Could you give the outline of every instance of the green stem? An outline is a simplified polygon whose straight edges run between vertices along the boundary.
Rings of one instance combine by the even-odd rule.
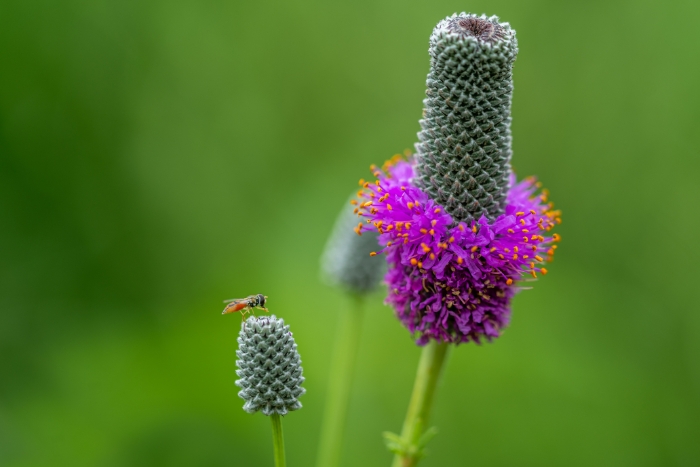
[[[363,298],[356,294],[353,298],[352,307],[345,307],[341,314],[338,331],[336,333],[337,339],[333,354],[330,370],[327,396],[317,458],[317,467],[335,467],[339,464],[349,402],[351,384],[353,379],[357,352],[359,344],[363,314]]]
[[[423,348],[419,364],[411,398],[402,430],[401,439],[404,447],[403,452],[395,455],[392,467],[412,467],[417,464],[422,454],[421,438],[427,430],[433,400],[443,365],[449,348],[449,344],[432,341]]]
[[[275,413],[270,416],[272,426],[275,467],[286,467],[284,440],[281,419],[280,415]]]

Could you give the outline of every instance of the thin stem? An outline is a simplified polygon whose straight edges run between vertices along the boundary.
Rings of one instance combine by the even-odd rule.
[[[341,313],[338,329],[336,333],[337,339],[333,354],[329,377],[328,389],[317,459],[316,467],[335,467],[339,464],[350,396],[350,389],[353,379],[357,352],[360,342],[364,298],[358,295],[353,295],[352,307],[346,307]]]
[[[270,416],[270,419],[272,424],[273,444],[275,467],[286,467],[284,440],[281,419],[280,415],[275,413]]]
[[[402,431],[401,437],[404,448],[403,452],[394,456],[393,467],[412,467],[417,464],[422,454],[421,438],[427,430],[434,397],[443,365],[449,348],[449,344],[432,341],[423,348],[410,401]]]

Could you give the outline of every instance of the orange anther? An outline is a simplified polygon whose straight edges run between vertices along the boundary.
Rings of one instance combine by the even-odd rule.
[[[542,260],[543,262],[543,258],[541,256],[537,255],[536,254],[535,259],[541,262]]]
[[[431,224],[433,227],[436,225],[437,221],[438,220],[433,220],[432,219]]]
[[[507,232],[511,234],[514,234],[514,230],[512,229],[508,229]]]
[[[434,253],[430,253],[430,255],[429,255],[431,260],[434,260],[435,259],[435,255]]]
[[[391,211],[392,210],[392,206],[389,204],[386,205],[387,209]]]
[[[377,253],[375,252],[371,252],[369,255],[372,257],[377,255]]]
[[[429,233],[428,232],[427,229],[423,228],[421,228],[420,231],[420,233],[425,234]]]
[[[540,270],[543,275],[546,275],[548,271],[547,270],[546,268],[541,268]]]
[[[430,235],[434,235],[435,233],[434,229],[430,229],[429,233]]]
[[[473,233],[476,233],[477,232],[477,228],[475,224],[471,229]]]
[[[460,263],[460,266],[463,262],[463,258],[462,257],[458,257],[457,261],[459,265]]]
[[[470,251],[473,253],[474,252],[478,250],[478,246],[473,246]]]
[[[524,215],[525,213],[521,211],[517,212],[516,211],[516,216],[519,217]]]
[[[513,284],[513,280],[510,278],[509,277],[506,281],[507,286],[508,285],[512,285]]]
[[[407,206],[409,209],[413,209],[414,205],[414,203],[413,202],[409,202],[408,201]]]
[[[441,210],[440,208],[436,208],[434,211],[435,214],[436,212],[436,214],[442,211]]]
[[[416,266],[418,262],[415,258],[411,258],[410,263],[410,264]]]

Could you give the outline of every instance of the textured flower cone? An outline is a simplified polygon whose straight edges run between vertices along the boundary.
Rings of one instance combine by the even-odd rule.
[[[245,402],[243,408],[246,412],[253,413],[259,411],[268,416],[274,414],[285,415],[288,411],[299,410],[302,406],[298,399],[306,390],[300,386],[303,381],[301,361],[294,338],[283,320],[273,316],[251,317],[244,323],[238,338],[239,348],[236,353],[238,358],[236,362],[238,369],[236,373],[239,378],[235,384],[243,389],[238,394]]]
[[[504,211],[509,185],[511,150],[510,114],[512,94],[512,68],[518,51],[515,33],[507,23],[499,23],[498,18],[463,14],[444,19],[435,27],[430,39],[431,68],[427,80],[427,95],[417,150],[417,172],[420,186],[457,221],[471,222],[485,215],[491,220]]]
[[[357,218],[354,214],[352,205],[357,205],[356,196],[352,196],[338,217],[321,259],[321,265],[322,277],[327,283],[341,287],[347,291],[362,295],[373,291],[379,284],[386,271],[386,262],[377,257],[370,257],[369,254],[378,248],[378,233],[370,231],[362,233],[359,229],[352,230],[357,224]]]
[[[547,234],[560,220],[560,214],[548,200],[548,194],[533,177],[518,183],[511,169],[510,109],[512,92],[512,66],[517,53],[515,33],[507,23],[499,23],[497,18],[462,14],[446,18],[437,25],[430,39],[431,67],[427,82],[428,88],[416,157],[405,161],[395,157],[380,168],[373,167],[376,183],[360,182],[364,189],[359,211],[363,231],[377,231],[389,268],[385,278],[389,291],[386,302],[394,307],[397,317],[416,337],[420,345],[432,340],[456,343],[497,338],[510,319],[512,298],[519,289],[518,282],[525,276],[535,278],[548,272],[543,264],[552,259],[559,236]]]

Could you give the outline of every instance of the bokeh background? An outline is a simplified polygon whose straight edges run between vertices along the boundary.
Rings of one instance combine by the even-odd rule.
[[[521,50],[515,67],[514,164],[520,175],[538,174],[563,212],[562,243],[549,275],[515,300],[512,327],[494,344],[459,346],[449,360],[432,422],[440,429],[423,466],[700,466],[700,335],[698,223],[700,122],[699,2],[689,0],[525,1],[515,0],[433,1],[361,0],[343,3],[309,0],[271,1],[2,0],[0,10],[0,466],[272,466],[270,426],[265,416],[244,414],[234,381],[237,316],[221,317],[222,299],[267,293],[271,310],[291,323],[305,365],[304,409],[284,419],[289,465],[313,464],[338,311],[349,304],[344,294],[319,282],[318,259],[336,214],[371,163],[379,163],[415,143],[428,65],[427,40],[434,24],[456,10],[499,15],[517,30]],[[387,466],[390,460],[379,433],[400,430],[420,352],[377,293],[370,298],[351,405],[344,466]]]

